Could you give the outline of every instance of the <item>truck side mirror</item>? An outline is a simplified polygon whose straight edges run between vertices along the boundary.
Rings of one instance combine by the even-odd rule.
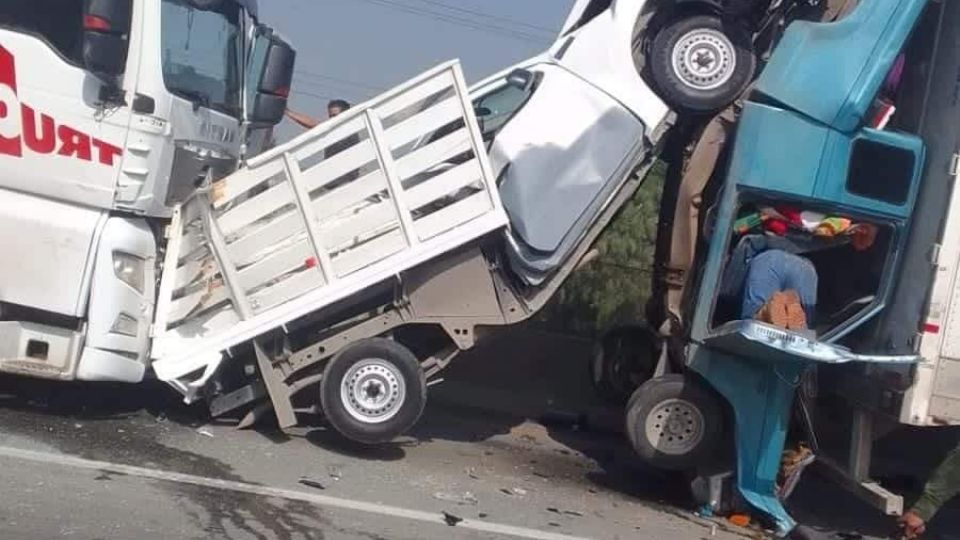
[[[293,76],[296,57],[296,53],[290,45],[274,34],[269,34],[265,58],[257,85],[257,91],[254,97],[248,116],[249,122],[255,126],[272,126],[278,124],[283,118],[289,97]]]
[[[84,0],[82,53],[84,68],[98,75],[115,76],[122,74],[126,65],[132,8],[132,0]]]
[[[533,73],[526,69],[518,68],[509,73],[506,79],[508,85],[527,92],[534,83],[534,77]]]

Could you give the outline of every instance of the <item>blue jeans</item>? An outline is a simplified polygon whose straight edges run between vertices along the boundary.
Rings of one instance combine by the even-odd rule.
[[[744,285],[741,315],[742,320],[752,319],[774,293],[782,291],[793,290],[798,294],[808,320],[813,322],[817,297],[818,277],[815,267],[808,259],[780,250],[768,250],[756,256],[750,261]]]

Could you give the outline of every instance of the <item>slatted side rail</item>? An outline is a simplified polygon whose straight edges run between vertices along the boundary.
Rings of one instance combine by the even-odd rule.
[[[164,293],[172,295],[159,333],[162,337],[157,357],[169,357],[197,338],[211,340],[210,347],[220,347],[250,333],[261,321],[269,326],[287,315],[277,315],[278,306],[297,305],[282,312],[304,312],[303,298],[315,299],[315,310],[380,281],[385,267],[399,272],[453,247],[506,223],[459,65],[449,62],[251,161],[245,168],[217,184],[211,192],[212,205],[199,195],[181,209],[181,236],[178,242],[174,276]],[[475,233],[470,230],[471,222],[483,216],[488,217]]]

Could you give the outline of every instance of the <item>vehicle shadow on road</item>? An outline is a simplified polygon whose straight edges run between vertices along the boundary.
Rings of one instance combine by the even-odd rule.
[[[551,439],[580,453],[597,463],[597,469],[586,473],[586,479],[599,488],[629,496],[639,501],[682,508],[693,509],[690,488],[690,479],[683,473],[658,470],[645,466],[636,458],[630,445],[621,434],[610,431],[598,430],[579,424],[570,425],[550,425],[547,431]]]
[[[207,410],[201,405],[187,405],[167,387],[159,382],[149,381],[136,385],[122,384],[73,382],[67,383],[3,375],[0,378],[0,409],[41,412],[51,415],[91,421],[96,420],[115,420],[133,417],[145,413],[155,418],[168,419],[178,423],[195,427],[208,422]]]
[[[404,447],[410,445],[411,441],[400,440],[387,444],[372,446],[367,446],[349,441],[332,429],[321,424],[307,432],[305,439],[310,443],[324,450],[366,461],[391,462],[405,459],[406,453]]]
[[[545,332],[531,324],[501,330],[475,349],[464,353],[443,374],[445,381],[431,389],[427,413],[410,435],[423,441],[438,440],[512,446],[552,455],[549,459],[539,458],[533,474],[553,478],[568,477],[593,489],[624,494],[643,502],[691,507],[689,481],[682,475],[661,472],[641,466],[619,428],[622,424],[622,411],[603,402],[596,396],[588,379],[587,363],[592,351],[592,342],[579,338]],[[592,426],[587,420],[588,412],[599,412],[604,426]]]

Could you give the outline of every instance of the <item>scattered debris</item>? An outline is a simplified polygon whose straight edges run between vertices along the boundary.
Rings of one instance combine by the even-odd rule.
[[[523,497],[523,496],[527,495],[527,491],[518,487],[513,488],[501,488],[500,491],[506,495]]]
[[[433,495],[435,499],[447,502],[451,502],[460,505],[477,505],[479,500],[470,492],[466,492],[462,494],[458,494],[445,492],[438,492]]]
[[[715,524],[711,524],[710,535],[711,536],[716,536],[718,529],[717,525],[714,523]]]
[[[339,481],[342,477],[342,471],[340,467],[335,465],[328,466],[328,473],[329,477],[330,477],[336,481]]]
[[[478,518],[480,519],[484,519],[488,517],[490,515],[487,513],[482,512],[478,513]]]
[[[533,475],[541,478],[548,479],[552,478],[552,475],[539,471],[535,470],[531,472]]]
[[[74,426],[77,429],[81,429],[83,427],[82,424],[78,423],[75,423]]]
[[[583,514],[579,512],[570,510],[561,510],[555,507],[547,507],[547,511],[552,513],[559,514],[576,517],[583,517]]]
[[[213,438],[215,437],[213,433],[210,429],[205,427],[201,427],[196,430],[197,433],[204,436],[208,437]]]
[[[443,515],[445,522],[448,526],[455,526],[464,520],[457,516],[444,511]]]
[[[465,472],[471,479],[477,480],[480,478],[476,471],[474,467],[468,467]]]
[[[597,494],[598,492],[598,490],[594,488],[588,488],[588,492],[592,494]]]
[[[300,478],[297,482],[305,486],[321,490],[325,490],[325,486],[319,482],[311,479],[305,478]]]
[[[561,524],[554,522],[549,522],[548,525],[552,527],[561,527]]]
[[[742,514],[734,514],[728,517],[728,521],[732,524],[738,527],[746,527],[750,524],[751,520],[749,516]]]

